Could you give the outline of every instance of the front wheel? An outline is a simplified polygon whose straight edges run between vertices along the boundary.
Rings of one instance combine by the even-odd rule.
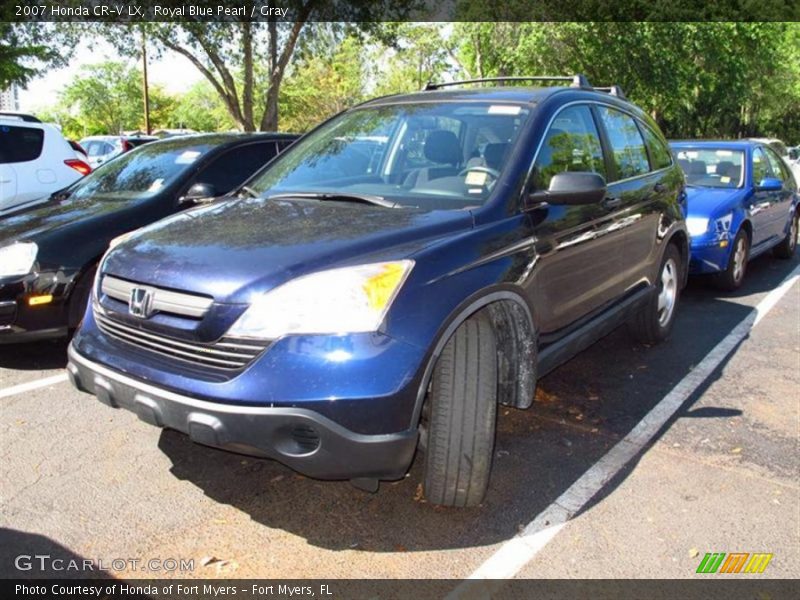
[[[785,259],[789,259],[793,257],[797,245],[798,227],[798,220],[800,217],[797,213],[793,213],[787,235],[773,250],[773,255],[778,258]]]
[[[735,238],[726,269],[715,275],[715,283],[721,289],[728,291],[733,291],[739,288],[743,281],[746,270],[749,257],[749,239],[745,231],[740,229]]]
[[[496,342],[492,325],[485,316],[478,314],[465,321],[455,332],[445,346],[434,367],[422,429],[426,437],[425,458],[424,493],[428,500],[434,504],[457,507],[476,506],[481,502],[487,489],[491,470],[495,439],[498,379]]]
[[[657,292],[646,306],[632,320],[629,325],[631,333],[642,342],[651,344],[660,342],[667,338],[671,331],[679,298],[682,279],[681,261],[681,254],[679,250],[673,243],[667,247],[660,269],[656,288]]]

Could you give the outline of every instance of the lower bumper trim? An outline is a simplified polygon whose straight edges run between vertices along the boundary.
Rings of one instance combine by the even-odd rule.
[[[250,455],[272,458],[303,474],[320,479],[342,479],[369,478],[390,480],[402,478],[410,465],[416,448],[418,434],[416,430],[380,435],[365,435],[350,431],[318,413],[307,409],[269,406],[240,406],[217,403],[186,396],[148,384],[107,368],[80,355],[71,343],[67,369],[71,381],[77,389],[94,395],[107,406],[131,410],[142,420],[157,427],[174,429],[186,434],[196,443]]]

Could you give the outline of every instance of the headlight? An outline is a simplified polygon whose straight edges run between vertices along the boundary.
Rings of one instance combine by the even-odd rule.
[[[37,244],[32,242],[19,242],[0,248],[0,277],[5,277],[25,275],[30,272],[35,262],[37,256],[38,248]]]
[[[266,339],[275,339],[288,334],[326,334],[368,332],[376,331],[380,326],[387,311],[413,266],[413,260],[397,261],[362,265],[318,272],[289,281],[255,300],[228,332],[230,336]]]
[[[708,231],[709,223],[709,219],[704,217],[687,217],[686,222],[687,228],[690,236],[700,236]]]

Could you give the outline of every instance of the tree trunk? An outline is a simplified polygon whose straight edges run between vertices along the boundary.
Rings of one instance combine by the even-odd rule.
[[[253,93],[254,82],[253,63],[253,44],[251,23],[246,21],[241,24],[242,28],[243,74],[244,79],[242,95],[242,103],[245,131],[251,132],[256,130],[254,118]]]
[[[260,131],[277,131],[279,123],[279,94],[282,81],[288,63],[292,56],[305,21],[312,11],[314,0],[309,0],[300,11],[300,20],[294,23],[279,57],[277,53],[277,26],[270,20],[270,45],[271,61],[270,82],[265,101],[265,108],[260,127]]]

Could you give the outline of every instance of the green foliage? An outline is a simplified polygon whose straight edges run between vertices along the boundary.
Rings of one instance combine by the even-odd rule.
[[[322,48],[316,43],[316,52],[307,54],[299,61],[288,75],[283,85],[280,99],[282,116],[281,127],[285,131],[302,132],[306,131],[324,119],[350,107],[364,99],[367,75],[368,54],[356,38],[348,37],[339,43],[331,36],[329,48]]]
[[[61,93],[56,115],[67,114],[81,124],[83,130],[82,134],[117,134],[126,130],[135,130],[143,128],[144,121],[142,88],[140,71],[121,62],[106,62],[84,67],[81,72]],[[160,87],[150,85],[150,115],[152,128],[169,126],[171,111],[175,102]],[[65,118],[61,126],[73,127],[69,120]]]
[[[671,137],[733,137],[753,135],[768,135],[791,139],[800,139],[797,110],[800,99],[800,69],[797,49],[800,26],[796,23],[681,23],[581,22],[577,23],[462,23],[455,26],[454,35],[460,42],[456,55],[467,73],[475,76],[530,75],[585,73],[595,85],[619,84],[630,99],[650,113]]]
[[[207,81],[201,81],[195,84],[184,93],[176,98],[174,108],[169,119],[170,127],[192,129],[196,131],[222,131],[235,129],[236,126],[220,97]]]
[[[427,82],[439,80],[448,69],[453,42],[447,39],[443,34],[441,27],[436,24],[397,23],[392,26],[393,44],[376,76],[376,94],[381,95],[394,93],[418,91],[424,87]]]
[[[55,31],[51,25],[30,24],[20,24],[0,21],[0,89],[4,89],[13,83],[23,85],[42,72],[46,67],[63,65],[69,57],[69,50],[72,37]]]

